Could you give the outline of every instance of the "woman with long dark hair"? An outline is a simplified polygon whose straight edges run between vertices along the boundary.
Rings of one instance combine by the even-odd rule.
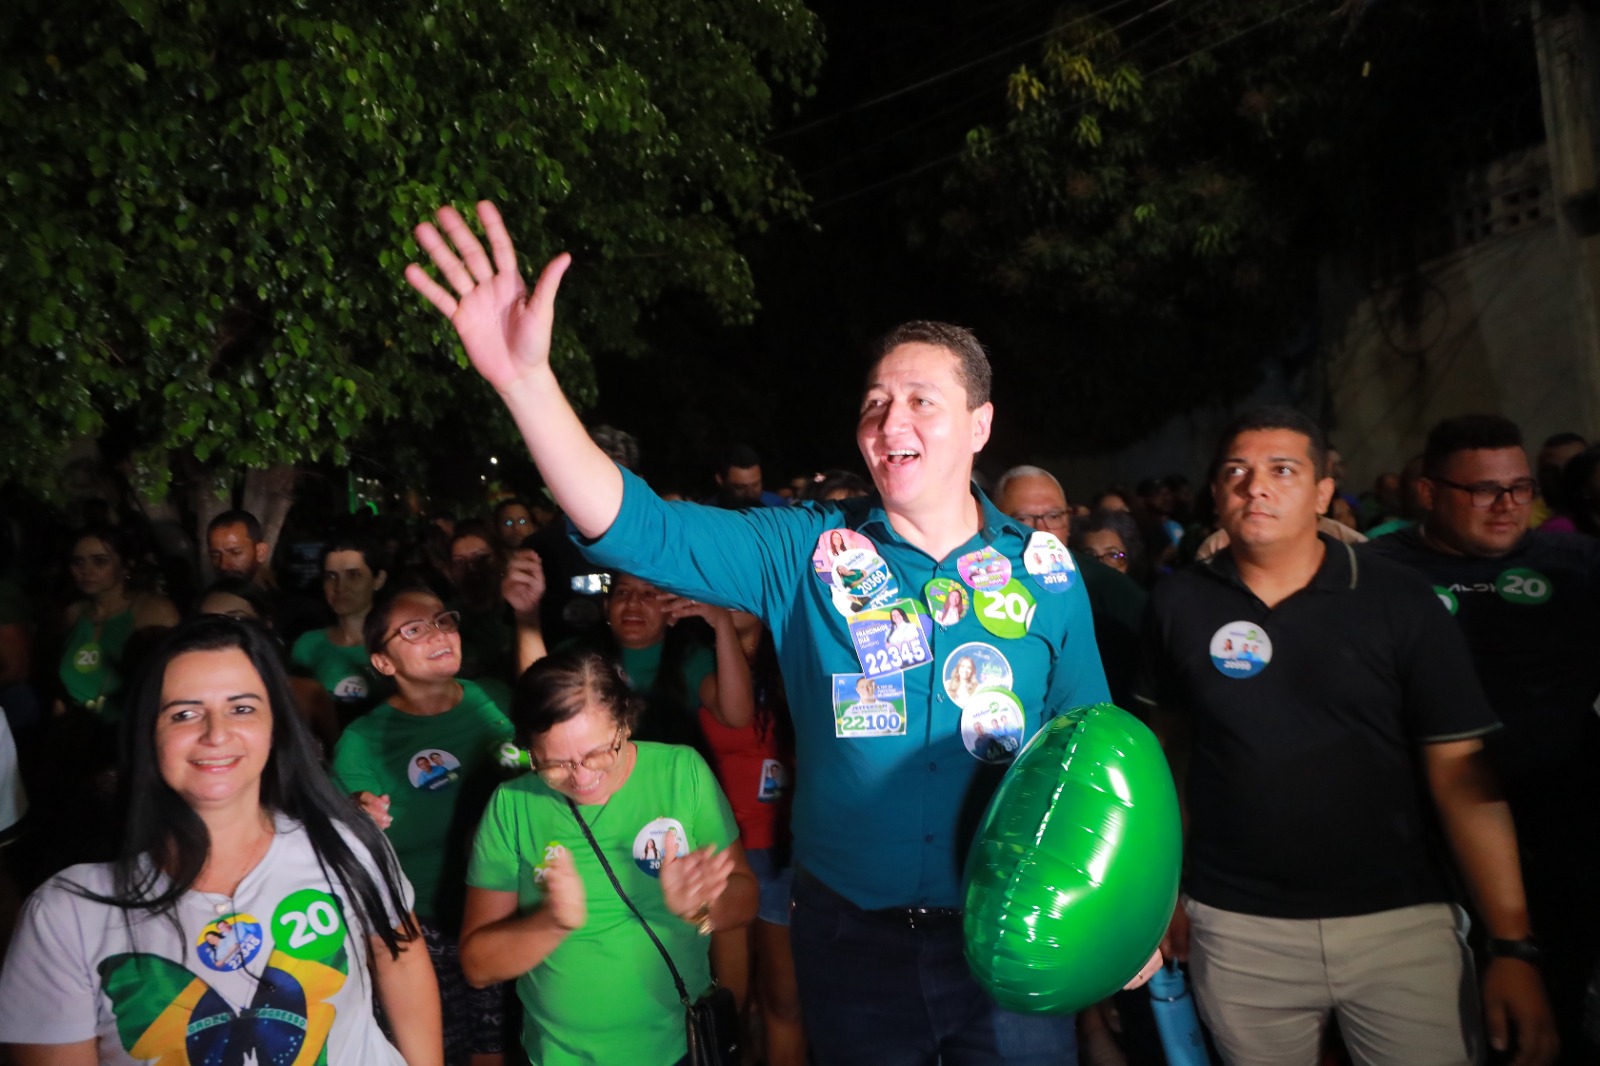
[[[127,707],[122,729],[123,843],[115,862],[71,867],[42,886],[26,903],[0,979],[0,1037],[20,1066],[191,1061],[437,1065],[441,1059],[438,990],[411,911],[411,891],[381,833],[331,783],[318,764],[314,742],[296,713],[286,675],[266,634],[250,622],[202,617],[172,632],[154,655]],[[370,974],[395,1035],[392,1046],[373,1020]]]

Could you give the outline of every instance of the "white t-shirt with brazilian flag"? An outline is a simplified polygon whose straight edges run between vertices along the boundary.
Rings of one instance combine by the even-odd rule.
[[[69,884],[106,896],[115,889],[108,863],[73,866],[45,883],[25,904],[0,977],[0,1043],[63,1044],[97,1038],[100,1064],[244,1062],[290,1066],[335,1063],[356,1066],[403,1066],[403,1059],[374,1022],[366,936],[348,931],[343,887],[328,883],[302,825],[280,816],[275,837],[266,854],[230,897],[190,891],[177,902],[176,917],[129,911],[83,898]],[[345,836],[358,856],[368,857],[358,842]]]

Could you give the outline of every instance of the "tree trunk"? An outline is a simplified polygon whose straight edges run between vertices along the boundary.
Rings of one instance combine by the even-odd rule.
[[[292,464],[280,464],[264,469],[251,469],[246,472],[242,504],[243,508],[254,514],[261,524],[265,541],[276,552],[280,534],[288,513],[294,502],[298,471]]]

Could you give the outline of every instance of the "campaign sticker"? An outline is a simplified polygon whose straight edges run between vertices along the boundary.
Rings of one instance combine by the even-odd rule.
[[[1440,585],[1434,585],[1433,590],[1441,603],[1450,615],[1457,615],[1459,608],[1459,602],[1455,594],[1450,588]]]
[[[460,761],[450,753],[436,748],[424,748],[413,754],[408,761],[407,776],[413,787],[420,790],[437,791],[448,787],[459,778]]]
[[[370,692],[370,687],[367,677],[358,674],[348,676],[337,682],[332,691],[332,695],[335,699],[353,701],[366,699]]]
[[[1008,661],[1000,651],[991,645],[979,642],[971,642],[957,647],[945,659],[942,674],[945,692],[957,705],[965,708],[968,702],[974,698],[980,689],[989,688],[1012,689],[1013,675]]]
[[[280,902],[274,914],[271,925],[275,950],[298,959],[321,962],[332,958],[345,947],[346,930],[339,901],[327,892],[308,888],[293,893]]]
[[[658,877],[663,857],[669,853],[675,858],[684,857],[691,849],[684,828],[678,820],[668,817],[659,817],[646,824],[638,833],[633,844],[633,857],[639,868],[650,876]]]
[[[1538,606],[1549,600],[1553,590],[1552,584],[1546,576],[1532,569],[1518,568],[1502,572],[1495,583],[1496,591],[1506,601],[1519,606]]]
[[[946,628],[956,625],[965,616],[970,608],[970,598],[967,588],[951,578],[934,578],[925,586],[924,593],[930,615],[939,626]]]
[[[818,539],[818,545],[812,556],[814,575],[827,584],[837,587],[836,568],[845,555],[853,551],[876,554],[873,544],[868,538],[852,530],[839,528],[825,531]]]
[[[895,673],[876,678],[858,674],[833,674],[833,703],[836,737],[848,739],[905,735],[907,725],[904,674]]]
[[[238,970],[254,959],[264,942],[262,926],[251,914],[235,913],[222,915],[205,926],[196,942],[197,954],[204,965],[215,971],[228,972]]]
[[[847,618],[864,611],[881,607],[901,597],[892,573],[883,559],[872,550],[851,549],[842,557],[835,570],[835,582],[831,588],[835,608]]]
[[[1210,655],[1218,671],[1228,677],[1249,678],[1261,673],[1271,661],[1272,647],[1270,638],[1258,624],[1250,621],[1237,621],[1226,624],[1217,630],[1210,642]]]
[[[974,612],[980,623],[987,631],[1002,639],[1018,639],[1027,634],[1036,610],[1036,601],[1025,585],[1014,579],[998,590],[975,590],[973,594]]]
[[[1011,565],[1008,559],[992,546],[985,547],[962,556],[957,563],[957,568],[964,582],[974,589],[997,589],[1006,585],[1011,579]]]
[[[970,754],[986,763],[1003,763],[1012,761],[1021,747],[1025,730],[1025,713],[1019,698],[1006,687],[981,688],[963,707],[960,723],[961,738]]]
[[[1055,535],[1047,531],[1037,531],[1031,535],[1024,551],[1024,565],[1026,570],[1042,588],[1049,592],[1059,594],[1069,590],[1073,582],[1076,568],[1067,549]]]
[[[882,609],[870,609],[854,616],[849,625],[853,645],[864,673],[874,678],[927,664],[933,659],[929,643],[932,622],[919,611],[913,600],[902,600]]]
[[[71,654],[73,667],[78,673],[87,674],[92,674],[100,668],[102,656],[101,648],[97,642],[89,641],[78,646]]]
[[[568,854],[567,849],[561,843],[553,841],[544,846],[541,862],[532,868],[533,880],[536,885],[543,885],[547,877],[547,867],[553,859]]]
[[[768,758],[763,760],[759,782],[757,800],[762,803],[770,803],[777,802],[789,788],[788,769],[778,760]]]

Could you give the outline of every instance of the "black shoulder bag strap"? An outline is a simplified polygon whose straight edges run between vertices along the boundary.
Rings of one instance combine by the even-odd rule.
[[[661,955],[671,973],[681,1003],[688,1010],[693,1008],[686,986],[670,955],[649,924],[625,892],[587,824],[582,817],[574,801],[569,797],[563,797],[617,894],[638,920]]]

